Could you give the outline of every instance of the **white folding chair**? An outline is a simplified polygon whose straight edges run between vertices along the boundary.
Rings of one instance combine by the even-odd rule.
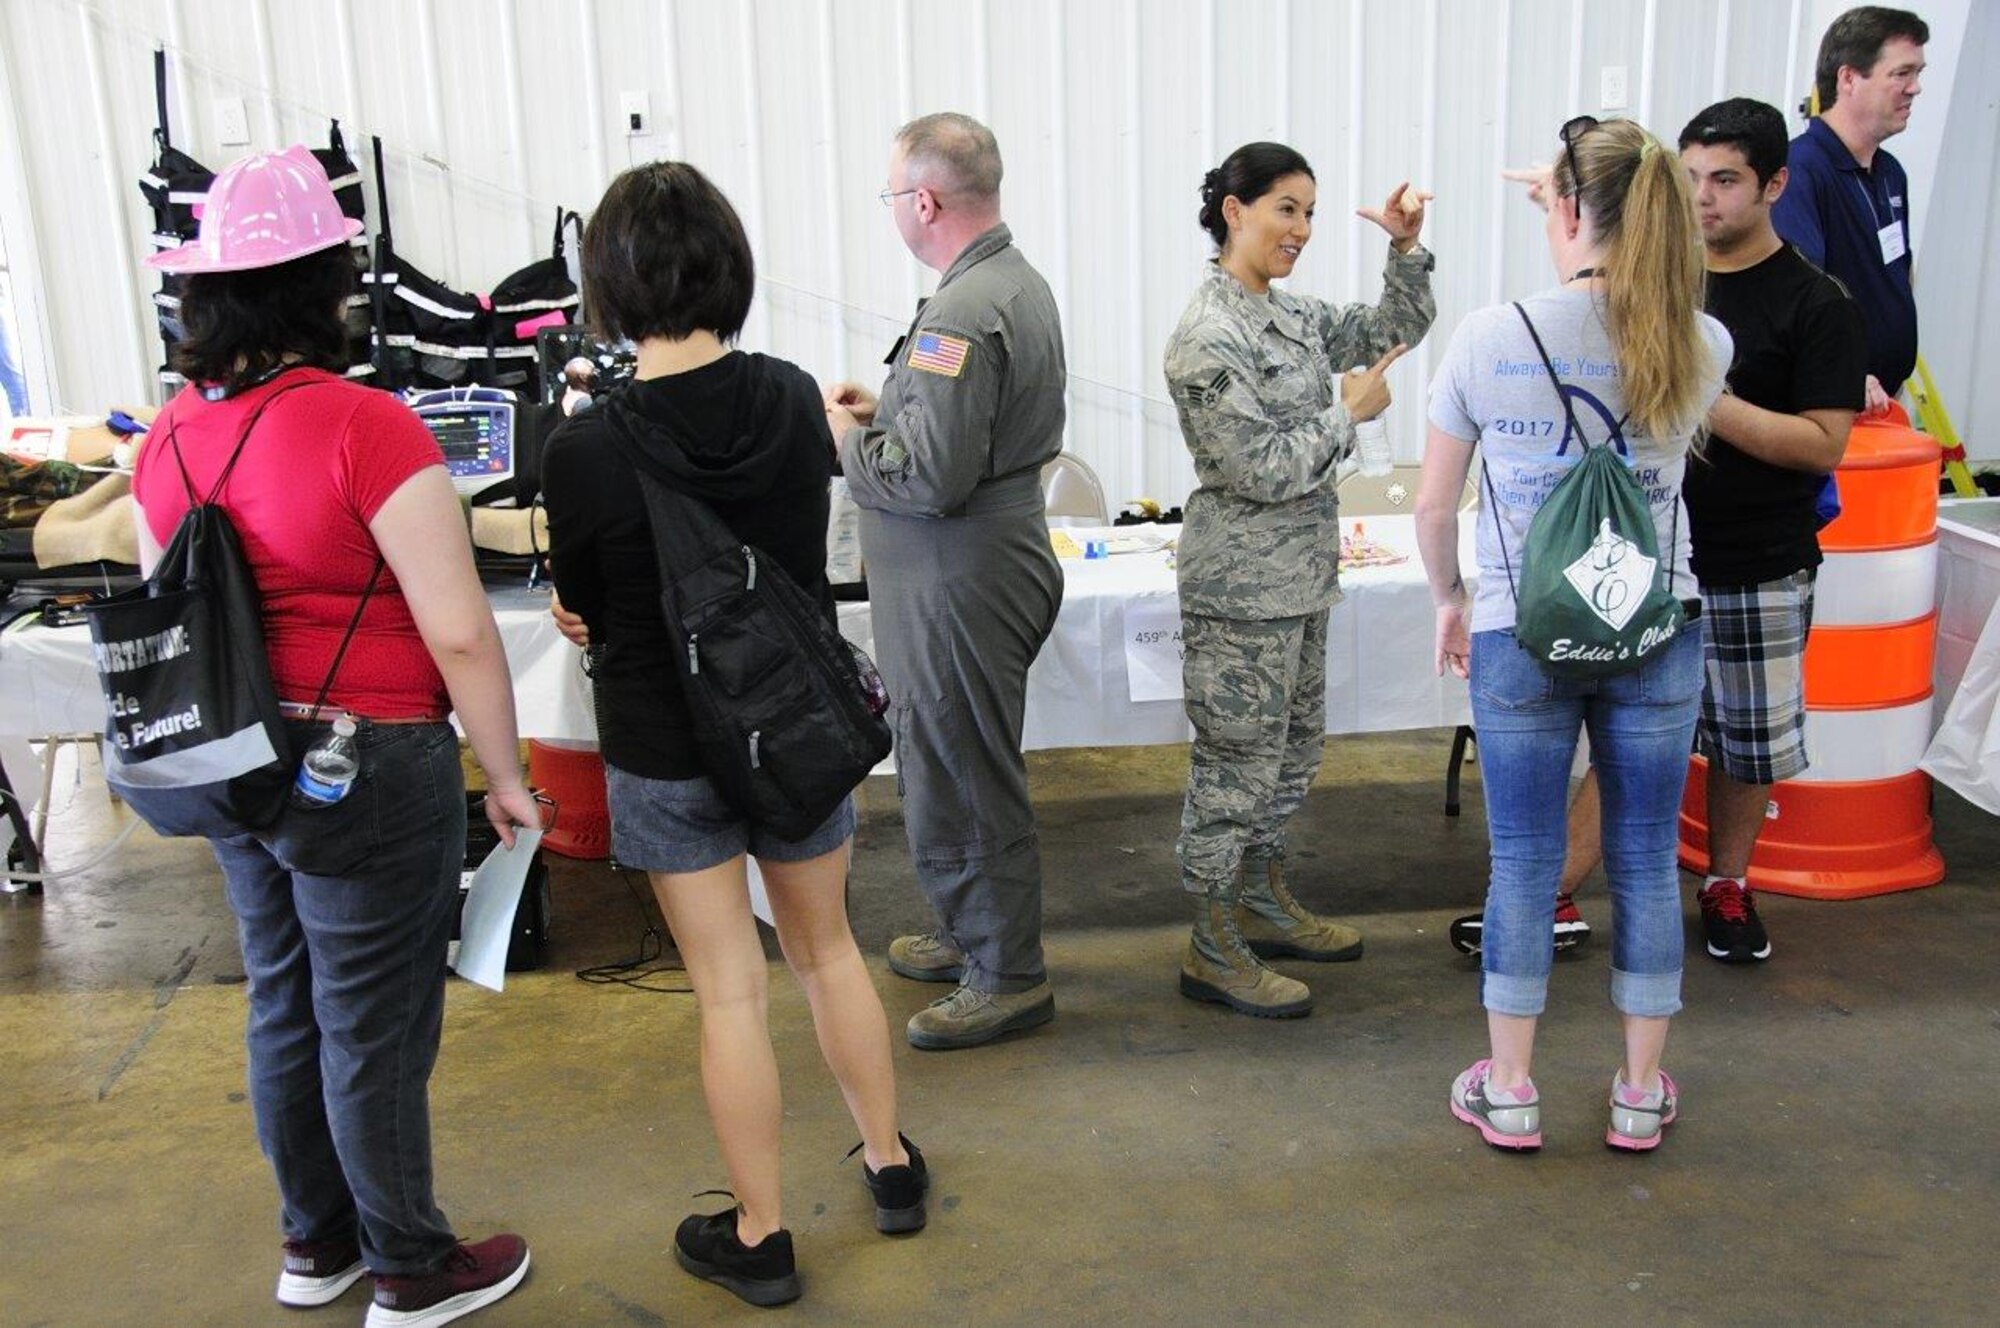
[[[1109,525],[1110,518],[1101,481],[1088,464],[1065,451],[1043,466],[1041,477],[1047,515],[1050,526],[1089,525]]]

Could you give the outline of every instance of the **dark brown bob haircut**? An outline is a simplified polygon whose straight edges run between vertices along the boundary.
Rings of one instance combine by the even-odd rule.
[[[712,331],[725,342],[735,339],[747,318],[755,287],[754,261],[741,221],[727,198],[698,168],[684,162],[663,161],[629,169],[613,180],[585,228],[582,247],[583,299],[590,328],[605,340],[681,339],[699,330]]]

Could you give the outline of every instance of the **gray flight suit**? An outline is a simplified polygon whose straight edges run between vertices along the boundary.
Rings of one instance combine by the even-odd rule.
[[[1233,881],[1244,858],[1282,858],[1286,824],[1302,803],[1319,766],[1324,741],[1327,628],[1329,609],[1339,600],[1336,464],[1354,450],[1354,422],[1339,397],[1340,378],[1351,367],[1372,363],[1399,342],[1415,346],[1435,319],[1430,253],[1418,247],[1405,256],[1390,250],[1380,304],[1341,306],[1271,288],[1267,297],[1254,294],[1218,265],[1212,263],[1166,347],[1165,373],[1199,485],[1188,501],[1177,561],[1183,625],[1185,705],[1195,733],[1179,849],[1185,888],[1199,894]]]
[[[839,445],[843,473],[857,507],[878,664],[890,694],[898,778],[913,861],[944,938],[966,955],[965,985],[996,993],[1024,991],[1043,982],[1041,864],[1021,745],[1028,669],[1055,624],[1064,584],[1047,529],[1040,470],[1062,450],[1066,375],[1061,329],[1050,290],[1000,225],[978,237],[952,264],[889,359],[891,368],[872,427],[850,430]]]

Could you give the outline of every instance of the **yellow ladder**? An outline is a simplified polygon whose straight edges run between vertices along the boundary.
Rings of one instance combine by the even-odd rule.
[[[1906,385],[1915,408],[1919,427],[1936,439],[1941,446],[1944,472],[1951,482],[1955,493],[1960,497],[1977,497],[1980,493],[1966,465],[1966,451],[1938,394],[1926,363],[1920,355],[1917,360],[1915,375]]]

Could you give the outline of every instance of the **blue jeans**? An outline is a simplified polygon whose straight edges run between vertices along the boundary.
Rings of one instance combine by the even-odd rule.
[[[1604,862],[1614,909],[1611,999],[1618,1011],[1635,1016],[1669,1017],[1679,1009],[1684,932],[1676,861],[1677,819],[1703,683],[1702,623],[1684,626],[1664,655],[1631,673],[1595,680],[1557,678],[1543,672],[1507,629],[1473,634],[1470,667],[1471,700],[1491,839],[1491,876],[1482,935],[1483,1003],[1490,1012],[1537,1017],[1544,1009],[1553,953],[1552,932],[1556,896],[1565,855],[1569,773],[1580,727],[1587,728],[1601,789]]]
[[[372,725],[363,720],[357,735],[363,770],[345,800],[329,808],[290,808],[265,832],[211,841],[237,922],[249,988],[249,1087],[260,1143],[277,1176],[285,1237],[313,1241],[357,1239],[373,1273],[407,1274],[429,1271],[453,1248],[455,1236],[433,1199],[428,1083],[440,1043],[447,943],[456,907],[468,814],[455,734],[447,724]],[[328,729],[326,724],[289,722],[294,758]]]

